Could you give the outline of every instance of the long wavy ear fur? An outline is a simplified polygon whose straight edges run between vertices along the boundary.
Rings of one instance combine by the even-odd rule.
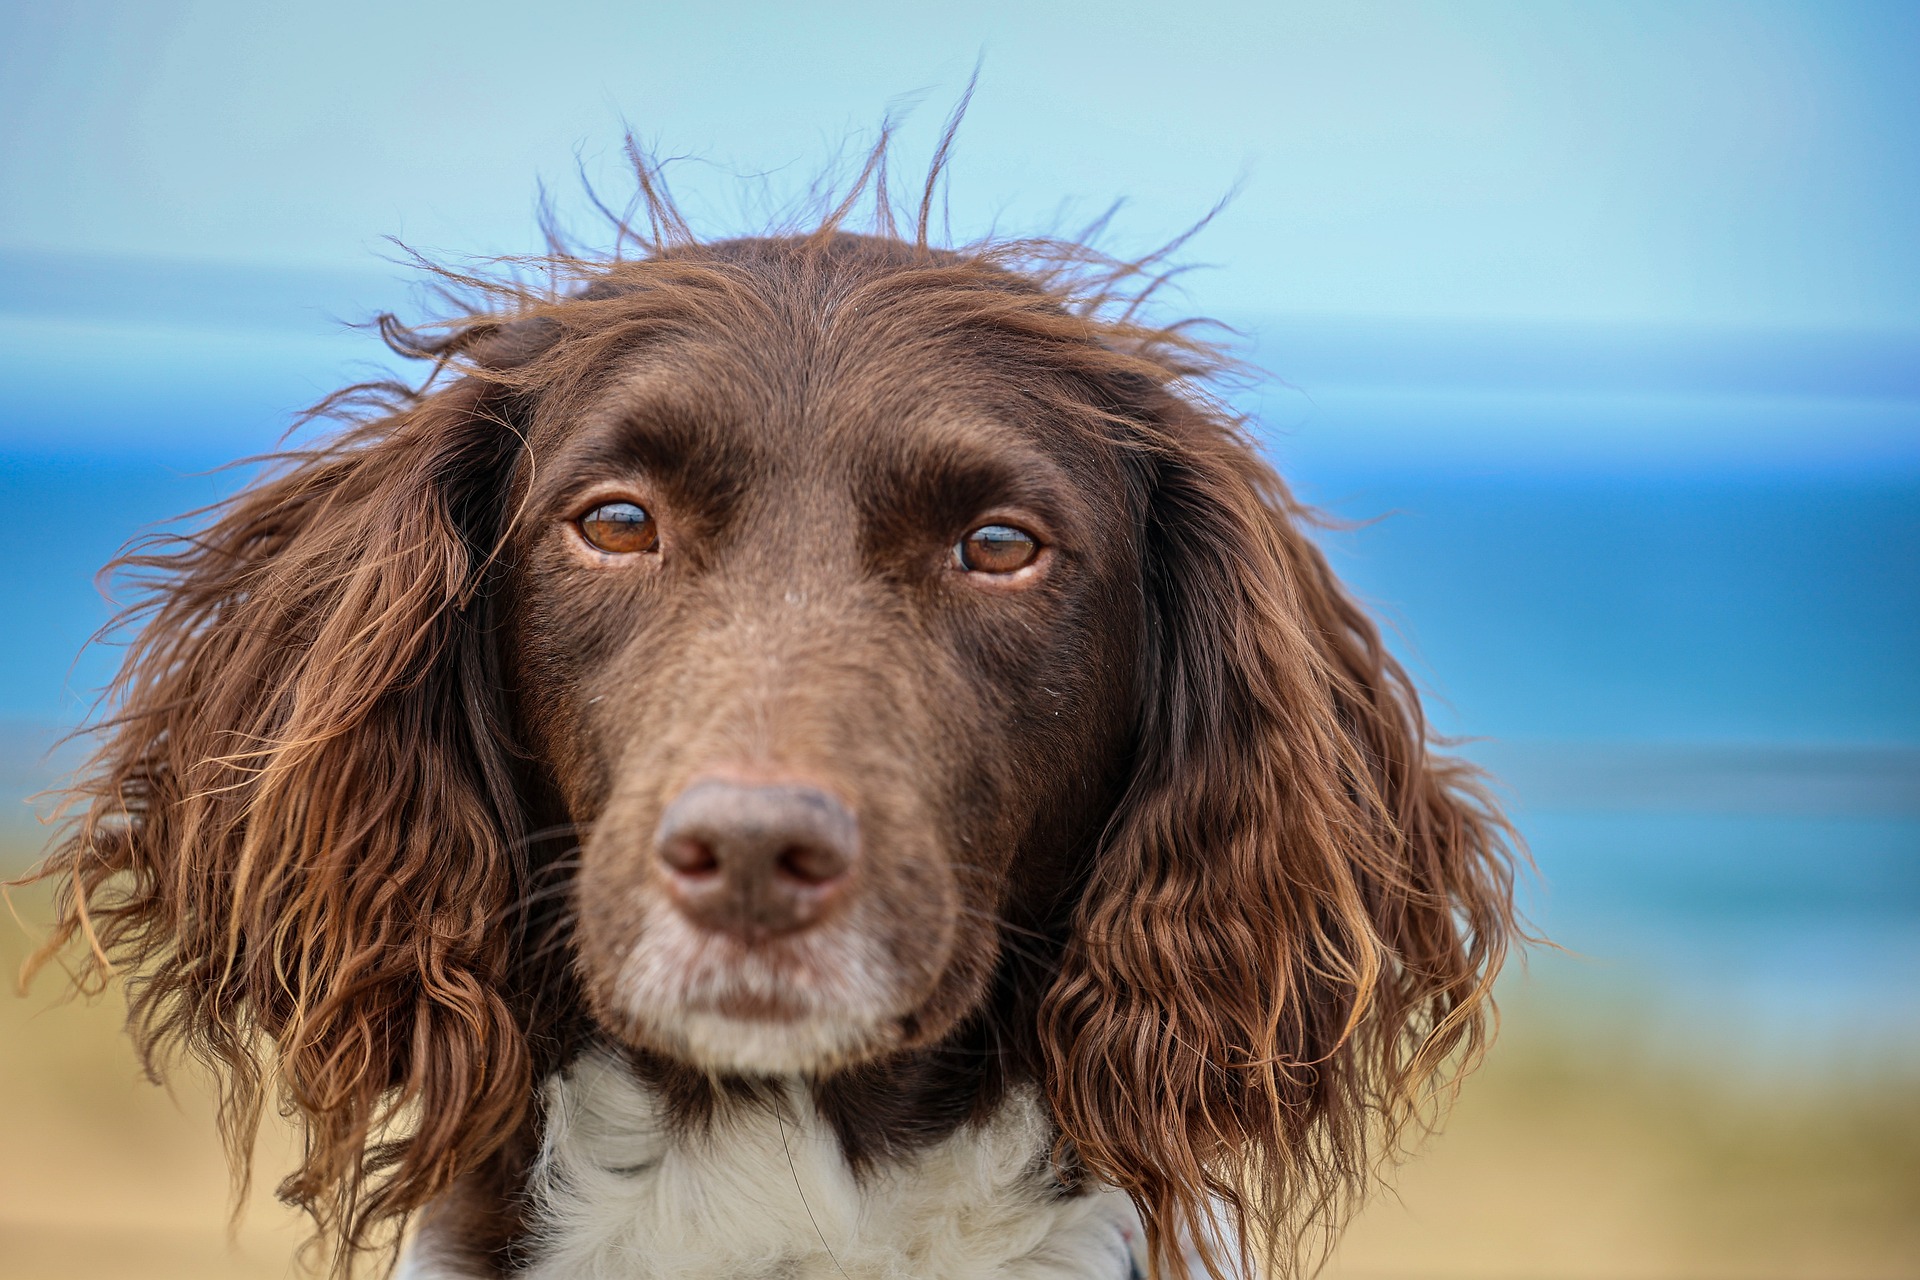
[[[245,1167],[263,1103],[274,1097],[305,1125],[305,1157],[280,1192],[309,1211],[340,1266],[515,1129],[532,1092],[526,1040],[503,996],[511,933],[500,921],[520,893],[512,853],[520,832],[489,623],[488,562],[501,531],[500,496],[516,439],[489,408],[483,381],[468,378],[351,430],[229,501],[201,531],[121,559],[149,588],[90,770],[72,792],[78,814],[39,874],[59,878],[59,921],[42,960],[81,934],[90,945],[90,982],[126,965],[134,1036],[152,1073],[180,1049],[209,1065],[222,1087],[222,1128],[238,1167]]]
[[[1143,1212],[1160,1273],[1228,1275],[1259,1257],[1278,1267],[1299,1261],[1317,1230],[1327,1240],[1374,1171],[1370,1149],[1397,1150],[1407,1123],[1421,1119],[1450,1062],[1473,1059],[1489,1027],[1489,987],[1515,929],[1508,830],[1464,765],[1432,752],[1411,683],[1303,532],[1305,515],[1234,425],[1166,390],[1144,408],[1145,578],[1150,632],[1136,774],[1093,867],[1061,975],[1045,1003],[1042,1032],[1052,1098],[1065,1138],[1088,1169],[1130,1192]]]

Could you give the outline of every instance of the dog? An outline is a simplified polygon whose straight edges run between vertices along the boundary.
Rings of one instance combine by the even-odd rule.
[[[1435,749],[1413,686],[1309,536],[1313,521],[1209,387],[1225,357],[1186,328],[1141,319],[1156,268],[1057,240],[930,246],[927,195],[912,226],[878,196],[873,229],[848,231],[852,198],[808,229],[702,242],[643,164],[647,224],[600,257],[557,247],[546,284],[461,278],[481,301],[437,330],[382,321],[396,351],[434,364],[425,384],[356,386],[322,406],[342,426],[279,463],[182,537],[123,557],[149,586],[68,831],[41,869],[63,885],[49,954],[82,938],[93,978],[129,970],[132,1034],[155,1069],[179,1050],[213,1068],[238,1152],[269,1102],[298,1118],[307,1141],[281,1196],[309,1212],[337,1270],[395,1264],[406,1277],[1223,1277],[1279,1268],[1336,1224],[1489,1031],[1489,989],[1515,934],[1512,836],[1473,769]]]

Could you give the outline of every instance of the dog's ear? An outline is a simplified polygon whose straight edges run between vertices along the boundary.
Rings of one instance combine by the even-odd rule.
[[[1135,775],[1095,858],[1061,973],[1045,1004],[1041,1028],[1052,1102],[1066,1140],[1089,1171],[1129,1191],[1140,1206],[1161,1273],[1230,1273],[1256,1256],[1279,1268],[1298,1256],[1309,1230],[1333,1228],[1372,1172],[1369,1141],[1393,1147],[1451,1061],[1477,1053],[1491,1013],[1487,993],[1514,927],[1508,830],[1463,765],[1432,752],[1414,689],[1303,531],[1304,513],[1234,425],[1168,395],[1158,404],[1144,453],[1142,570],[1149,626]]]
[[[44,955],[80,935],[90,951],[83,983],[127,968],[133,1033],[152,1071],[183,1049],[218,1076],[228,1145],[243,1168],[262,1105],[275,1096],[305,1124],[304,1162],[280,1190],[313,1214],[322,1235],[351,1253],[502,1142],[521,1120],[532,1087],[526,1039],[506,999],[520,830],[488,587],[518,443],[486,381],[469,376],[298,456],[215,511],[200,531],[127,555],[117,565],[148,588],[90,768],[74,791],[74,824],[41,871],[61,879],[58,928]]]

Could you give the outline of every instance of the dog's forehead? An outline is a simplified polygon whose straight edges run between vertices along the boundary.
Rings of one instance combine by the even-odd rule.
[[[993,458],[1073,466],[1084,462],[1090,445],[1087,431],[1032,392],[1044,370],[1022,371],[960,342],[941,342],[937,335],[899,335],[838,316],[824,315],[780,324],[690,333],[621,354],[586,403],[570,406],[543,426],[549,457],[607,462],[625,452],[699,454],[706,464],[756,475],[769,475],[803,465],[864,473],[913,467],[921,458]]]

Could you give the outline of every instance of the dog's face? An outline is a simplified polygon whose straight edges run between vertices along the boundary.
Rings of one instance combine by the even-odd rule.
[[[1137,501],[1119,450],[1038,407],[1021,389],[1048,371],[986,360],[963,340],[901,334],[887,307],[783,315],[772,297],[764,314],[623,353],[585,393],[538,417],[530,442],[509,599],[519,713],[583,837],[576,888],[578,967],[598,1021],[615,1036],[715,1072],[813,1072],[938,1039],[983,996],[1010,904],[1055,899],[1113,803],[1132,729],[1141,626]]]

